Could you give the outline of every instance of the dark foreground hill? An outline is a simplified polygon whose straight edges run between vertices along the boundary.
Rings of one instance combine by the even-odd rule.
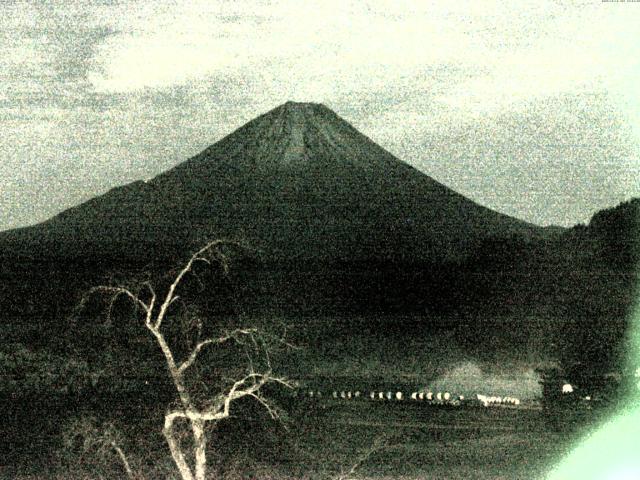
[[[523,319],[518,325],[521,335],[525,329],[531,333],[528,349],[541,342],[554,357],[566,363],[581,362],[585,364],[584,370],[605,370],[617,367],[630,350],[629,340],[634,307],[637,303],[640,267],[640,199],[636,198],[614,207],[597,212],[587,225],[577,225],[558,236],[546,240],[528,241],[517,239],[490,241],[467,269],[477,273],[479,291],[474,297],[481,302],[475,304],[478,310],[506,317]],[[488,336],[485,331],[476,338],[480,341]],[[482,331],[477,324],[473,330]]]

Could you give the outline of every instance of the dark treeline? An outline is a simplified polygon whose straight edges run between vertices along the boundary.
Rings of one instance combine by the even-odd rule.
[[[615,361],[625,333],[637,283],[639,199],[596,214],[589,225],[581,225],[541,238],[512,237],[491,239],[476,247],[471,255],[459,261],[419,263],[372,260],[367,262],[296,260],[287,263],[262,261],[251,251],[235,252],[230,277],[222,278],[219,271],[203,269],[190,287],[199,299],[198,307],[213,317],[243,314],[253,316],[277,314],[305,329],[305,319],[317,315],[369,315],[376,328],[383,328],[401,335],[404,327],[412,334],[450,328],[462,343],[483,342],[502,344],[503,348],[519,348],[532,336],[544,335],[554,339],[552,353],[608,368]],[[148,279],[160,286],[171,270],[183,260],[177,247],[157,249],[147,245],[144,257],[67,255],[46,257],[35,251],[15,256],[11,251],[4,250],[0,270],[3,292],[0,298],[7,339],[35,346],[62,348],[87,337],[77,335],[78,331],[93,330],[99,322],[73,320],[83,297],[91,287],[100,284],[136,284]],[[123,324],[117,341],[132,342],[129,330],[137,331],[139,326]],[[395,314],[411,314],[415,320],[412,324],[393,325]],[[98,306],[89,304],[82,317],[102,315]],[[347,324],[342,332],[347,335],[364,327],[357,323],[351,332]],[[506,319],[519,324],[517,331],[503,323]],[[376,322],[375,318],[385,318],[385,325]]]

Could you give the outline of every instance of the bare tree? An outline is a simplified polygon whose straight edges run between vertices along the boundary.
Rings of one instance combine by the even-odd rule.
[[[175,464],[183,480],[205,480],[207,465],[207,441],[205,427],[209,422],[217,422],[229,417],[232,403],[242,398],[249,397],[259,402],[267,411],[272,418],[279,418],[279,411],[261,394],[261,388],[270,383],[276,383],[292,388],[292,384],[284,378],[273,374],[269,357],[269,345],[273,343],[274,338],[255,328],[238,328],[227,331],[218,336],[202,338],[198,327],[198,337],[187,354],[178,359],[163,331],[163,327],[173,304],[180,299],[177,292],[187,275],[193,274],[196,264],[203,263],[207,265],[218,263],[227,274],[229,265],[228,259],[221,250],[222,245],[234,243],[223,240],[216,240],[209,243],[193,254],[184,266],[177,272],[163,295],[158,295],[149,281],[143,282],[137,290],[121,286],[101,286],[93,288],[89,293],[102,293],[110,296],[110,311],[118,298],[123,296],[130,300],[144,319],[144,324],[162,351],[168,372],[178,397],[178,405],[165,413],[163,433]],[[219,394],[205,402],[199,402],[196,398],[193,385],[187,378],[204,350],[233,341],[240,342],[247,339],[262,354],[261,368],[256,368],[256,363],[248,356],[246,369],[240,378],[233,379]],[[190,428],[192,449],[190,453],[175,431],[176,420],[186,421]],[[285,344],[284,337],[277,337],[277,342]]]

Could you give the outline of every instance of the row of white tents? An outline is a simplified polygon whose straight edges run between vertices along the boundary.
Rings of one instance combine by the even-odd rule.
[[[494,396],[489,396],[481,394],[477,394],[477,400],[481,402],[485,407],[491,406],[504,405],[512,405],[517,406],[521,404],[520,399],[513,397],[508,396],[504,397]]]
[[[449,404],[458,405],[465,401],[465,397],[461,395],[454,396],[449,392],[413,391],[408,397],[403,391],[371,391],[367,393],[359,391],[339,390],[333,390],[329,395],[324,395],[322,391],[317,390],[295,391],[293,396],[299,396],[318,399],[327,396],[330,398],[347,400],[364,398],[363,399],[390,401],[401,401],[406,400],[419,402],[424,401],[439,404]],[[505,405],[512,405],[516,406],[520,405],[520,399],[508,396],[507,397],[489,396],[477,394],[476,398],[478,402],[484,406]]]

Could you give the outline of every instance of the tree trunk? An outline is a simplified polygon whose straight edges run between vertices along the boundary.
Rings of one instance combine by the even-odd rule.
[[[204,427],[205,427],[204,421],[200,420],[192,420],[192,427],[194,438],[195,468],[195,480],[205,480],[206,470],[206,435]]]
[[[171,454],[183,480],[194,480],[194,478],[190,468],[186,461],[178,443],[173,434],[173,422],[175,417],[171,414],[167,414],[165,417],[165,423],[163,433],[170,449]]]

